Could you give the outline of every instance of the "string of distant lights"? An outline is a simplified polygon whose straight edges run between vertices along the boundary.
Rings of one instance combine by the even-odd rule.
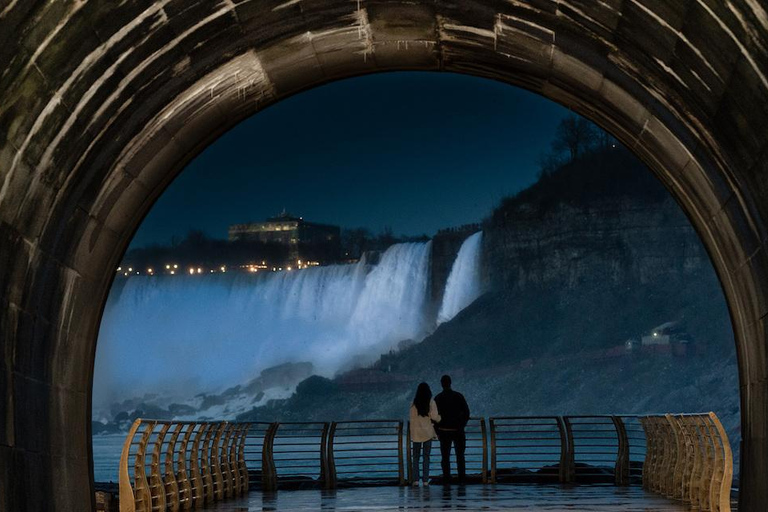
[[[297,260],[297,265],[281,266],[270,266],[264,260],[259,264],[248,264],[235,267],[233,270],[254,273],[261,271],[269,271],[274,272],[300,270],[312,267],[320,266],[320,262],[315,261]],[[179,264],[165,264],[164,271],[157,272],[153,267],[148,267],[143,274],[148,276],[163,275],[175,275],[184,273],[179,268]],[[198,275],[214,273],[225,273],[230,269],[225,265],[207,269],[201,266],[190,266],[187,270],[188,275]],[[134,275],[142,275],[141,271],[132,267],[125,269],[120,265],[115,271],[127,278]]]

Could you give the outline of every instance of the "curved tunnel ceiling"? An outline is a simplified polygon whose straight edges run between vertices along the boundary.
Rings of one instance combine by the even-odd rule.
[[[768,309],[768,257],[765,250],[768,203],[768,11],[759,0],[680,0],[673,2],[646,0],[367,1],[361,0],[135,0],[126,2],[11,0],[0,7],[0,213],[0,344],[3,364],[0,395],[0,488],[12,490],[0,497],[2,510],[84,510],[92,504],[90,445],[90,400],[96,333],[114,269],[144,214],[184,165],[223,132],[269,104],[313,86],[341,78],[380,71],[416,69],[465,73],[518,85],[570,107],[613,133],[649,164],[683,206],[709,250],[728,299],[737,341],[741,379],[744,452],[741,471],[742,511],[764,510],[768,489],[768,365],[765,320]],[[36,505],[34,496],[58,496]],[[361,123],[372,122],[361,105]]]

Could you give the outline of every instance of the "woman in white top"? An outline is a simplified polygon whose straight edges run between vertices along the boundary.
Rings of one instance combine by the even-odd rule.
[[[420,479],[420,472],[419,461],[422,448],[424,453],[423,466],[423,484],[428,485],[430,456],[432,440],[437,437],[432,423],[437,423],[441,419],[435,402],[432,398],[431,388],[423,381],[418,387],[412,404],[410,408],[410,430],[412,443],[413,485],[418,487]]]

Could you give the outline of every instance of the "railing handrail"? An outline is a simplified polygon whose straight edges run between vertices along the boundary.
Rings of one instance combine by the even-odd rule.
[[[354,474],[350,467],[367,467],[376,464],[393,467],[394,481],[400,485],[411,481],[410,422],[396,419],[266,422],[260,421],[177,421],[138,418],[131,425],[122,449],[119,471],[120,512],[179,511],[241,495],[250,489],[251,477],[260,478],[263,489],[275,489],[284,478],[276,474],[275,443],[282,429],[312,432],[304,435],[286,435],[280,454],[292,454],[290,447],[298,447],[297,454],[313,453],[303,445],[317,444],[319,462],[317,484],[332,489],[339,484],[335,457],[345,452],[342,475]],[[555,476],[559,482],[568,482],[593,474],[605,478],[605,463],[611,461],[614,484],[625,485],[637,480],[640,469],[643,488],[703,509],[718,512],[729,512],[733,472],[733,456],[727,435],[717,415],[708,413],[655,414],[498,416],[487,418],[473,416],[473,444],[481,449],[481,475],[483,483],[499,481],[499,462],[512,463],[512,475]],[[540,471],[515,473],[515,460],[525,463],[541,463]],[[397,461],[382,463],[380,457],[360,454],[368,450],[393,450],[388,457]],[[598,458],[586,459],[591,465],[576,465],[578,455]],[[631,459],[637,448],[644,460]],[[559,452],[559,458],[551,461],[545,457]],[[307,444],[301,437],[318,440]],[[251,457],[261,454],[260,464]],[[298,460],[314,461],[301,455]],[[370,473],[386,473],[381,468]],[[604,459],[614,451],[614,458]],[[639,435],[645,444],[638,444]],[[593,423],[582,420],[600,420]]]

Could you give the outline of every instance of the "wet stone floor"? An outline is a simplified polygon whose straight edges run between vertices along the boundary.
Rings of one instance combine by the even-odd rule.
[[[230,512],[278,511],[283,512],[329,511],[398,511],[439,510],[523,511],[646,512],[682,512],[691,510],[686,506],[644,491],[639,487],[618,487],[607,485],[562,486],[553,485],[498,484],[494,485],[474,485],[445,487],[437,485],[424,488],[381,487],[349,488],[330,491],[312,490],[291,490],[268,493],[252,492],[248,496],[217,504],[203,509],[207,511]]]

